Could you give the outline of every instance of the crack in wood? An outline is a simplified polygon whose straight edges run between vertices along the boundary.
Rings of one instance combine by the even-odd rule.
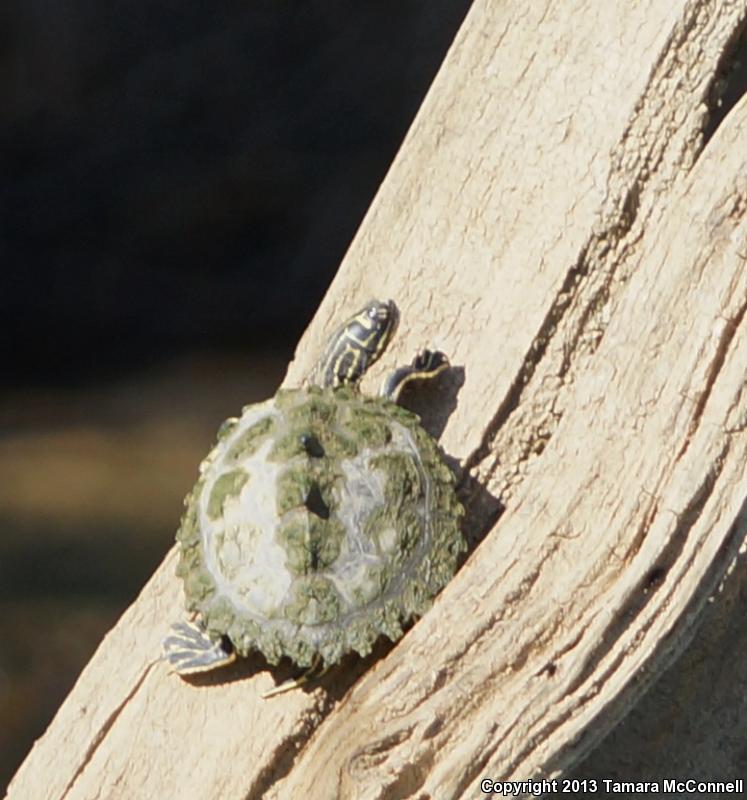
[[[568,688],[568,694],[573,694],[589,679],[601,662],[620,640],[625,631],[629,630],[634,623],[638,622],[643,611],[667,583],[665,578],[652,587],[650,581],[650,571],[647,571],[633,588],[626,603],[620,607],[616,615],[602,634],[598,644],[587,656],[575,679]],[[667,576],[682,553],[689,533],[697,521],[712,493],[718,477],[718,470],[714,466],[704,477],[687,506],[678,516],[677,524],[669,535],[667,543],[656,560],[657,568]],[[715,463],[722,463],[729,446],[727,442],[722,449],[721,456]],[[649,516],[647,528],[653,523],[654,516]],[[654,504],[651,511],[655,513],[658,504]],[[640,630],[647,630],[648,626]]]
[[[699,611],[717,589],[727,566],[735,561],[747,536],[747,497],[724,538],[718,552],[709,565],[697,587],[693,590],[688,606],[680,616],[677,637],[669,636],[657,653],[656,665],[649,664],[638,671],[631,681],[626,693],[617,695],[605,709],[600,709],[594,722],[581,730],[575,740],[559,751],[546,763],[549,774],[565,771],[569,765],[579,763],[617,724],[660,675],[686,648],[697,631],[701,616]],[[621,653],[608,670],[597,678],[593,691],[597,694],[607,677],[624,661],[625,654]]]
[[[486,486],[492,483],[500,467],[507,473],[516,474],[516,469],[501,462],[495,455],[497,434],[526,397],[540,391],[531,385],[536,373],[556,375],[562,385],[558,392],[568,393],[573,382],[563,382],[577,359],[594,352],[604,334],[603,328],[585,343],[593,343],[590,349],[578,346],[613,295],[610,289],[617,274],[624,269],[625,257],[633,241],[626,242],[632,235],[634,240],[640,238],[644,225],[638,219],[642,204],[641,199],[649,185],[658,186],[665,177],[654,178],[662,168],[663,155],[670,141],[667,137],[649,136],[648,149],[640,146],[647,141],[645,130],[650,124],[652,106],[661,102],[661,86],[681,56],[681,50],[691,45],[694,30],[705,23],[698,16],[706,13],[702,8],[688,9],[663,50],[640,97],[630,122],[622,133],[616,153],[612,155],[613,169],[608,182],[610,190],[599,216],[601,226],[583,246],[575,263],[568,271],[555,299],[525,355],[520,368],[495,414],[485,428],[479,444],[465,460],[464,471],[474,472],[491,456],[493,461],[480,473],[480,480]],[[521,423],[525,429],[520,451],[512,456],[520,464],[538,451],[537,443],[542,439],[544,447],[564,415],[561,413]],[[594,273],[602,277],[599,286],[588,286],[590,295],[569,319],[572,329],[562,333],[564,319],[572,309],[572,297],[584,295],[584,284]],[[565,336],[558,369],[540,370],[540,363],[550,350],[551,341],[558,335]],[[703,145],[701,141],[692,149],[692,159],[686,160],[688,171],[697,160]],[[712,69],[708,87],[715,82],[719,64]],[[631,158],[638,163],[638,168],[631,172]],[[515,483],[515,479],[507,479],[506,489]],[[623,185],[615,192],[612,188],[617,181]],[[616,250],[618,255],[610,259],[607,254]],[[738,23],[739,31],[744,24],[743,20]]]
[[[703,131],[704,146],[707,145],[726,117],[744,94],[747,75],[747,16],[743,16],[736,26],[726,43],[707,91],[707,103],[710,113]]]
[[[244,800],[260,800],[265,797],[274,786],[290,773],[305,745],[317,729],[324,721],[334,706],[336,701],[326,695],[317,706],[304,712],[300,720],[300,724],[293,734],[282,739],[273,756],[269,759],[267,764],[257,775],[248,791],[244,796]]]
[[[60,796],[60,800],[64,800],[67,796],[92,759],[109,732],[126,706],[135,696],[152,669],[158,661],[151,661],[141,674],[130,691],[105,720],[98,730],[85,751],[82,759]]]
[[[711,395],[715,383],[721,371],[731,344],[734,340],[737,332],[744,319],[747,308],[747,300],[745,300],[739,308],[735,316],[727,321],[720,334],[717,346],[706,379],[706,383],[696,402],[686,437],[676,457],[678,461],[684,456],[697,429],[707,402]]]

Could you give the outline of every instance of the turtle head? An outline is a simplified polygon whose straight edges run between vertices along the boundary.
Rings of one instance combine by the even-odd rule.
[[[354,340],[370,359],[364,369],[373,364],[387,347],[397,327],[399,320],[398,309],[393,301],[383,301],[373,300],[345,323],[343,330],[349,339]]]
[[[397,327],[399,315],[396,305],[393,301],[372,300],[346,322],[337,332],[331,341],[321,365],[321,382],[323,386],[334,387],[345,385],[356,386],[368,368],[376,362],[388,345]]]

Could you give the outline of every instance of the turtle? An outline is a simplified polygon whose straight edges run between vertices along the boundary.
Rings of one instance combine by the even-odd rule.
[[[181,676],[212,670],[258,650],[272,666],[285,656],[305,671],[299,678],[277,687],[265,696],[294,687],[340,661],[350,651],[366,656],[382,633],[394,642],[403,635],[403,625],[421,616],[455,572],[466,543],[460,528],[464,511],[456,493],[456,479],[435,440],[423,428],[419,416],[397,404],[402,389],[408,382],[434,378],[450,366],[442,351],[420,350],[410,364],[395,369],[384,380],[377,396],[362,393],[359,381],[386,349],[398,325],[399,313],[394,301],[371,300],[336,331],[310,377],[298,388],[280,389],[270,400],[244,407],[240,417],[227,419],[219,429],[217,443],[199,467],[200,477],[185,500],[185,510],[177,535],[180,551],[177,575],[182,578],[189,619],[175,624],[163,644],[163,658]]]

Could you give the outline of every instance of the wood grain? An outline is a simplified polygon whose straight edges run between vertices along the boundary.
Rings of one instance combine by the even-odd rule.
[[[198,685],[182,682],[158,662],[158,643],[182,603],[171,554],[102,645],[10,786],[8,798],[222,797],[448,798],[480,795],[480,780],[561,775],[600,739],[687,641],[700,610],[731,563],[745,535],[747,305],[747,104],[735,108],[706,145],[702,135],[719,67],[747,11],[745,0],[533,3],[476,1],[289,370],[286,383],[299,384],[339,320],[372,296],[395,298],[404,318],[397,340],[369,381],[426,344],[448,351],[455,368],[428,403],[444,448],[464,469],[471,541],[482,540],[430,612],[393,648],[382,647],[379,660],[349,661],[312,687],[265,702],[258,696],[275,682],[258,658]]]

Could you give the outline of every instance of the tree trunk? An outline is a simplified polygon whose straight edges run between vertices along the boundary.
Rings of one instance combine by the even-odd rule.
[[[564,775],[615,723],[688,640],[701,610],[736,557],[746,530],[747,338],[744,315],[747,302],[747,104],[738,104],[706,143],[704,135],[722,66],[747,14],[747,0],[537,1],[476,1],[288,372],[287,385],[300,383],[339,320],[371,297],[395,298],[403,317],[398,336],[370,380],[427,344],[445,350],[455,367],[437,395],[427,389],[428,423],[463,469],[469,540],[476,545],[462,569],[428,612],[397,645],[363,661],[351,658],[306,689],[263,701],[259,695],[286,674],[270,673],[258,657],[195,684],[178,679],[158,660],[160,640],[183,607],[173,551],[101,646],[9,787],[12,800],[51,798],[449,798],[480,795],[482,781]]]

